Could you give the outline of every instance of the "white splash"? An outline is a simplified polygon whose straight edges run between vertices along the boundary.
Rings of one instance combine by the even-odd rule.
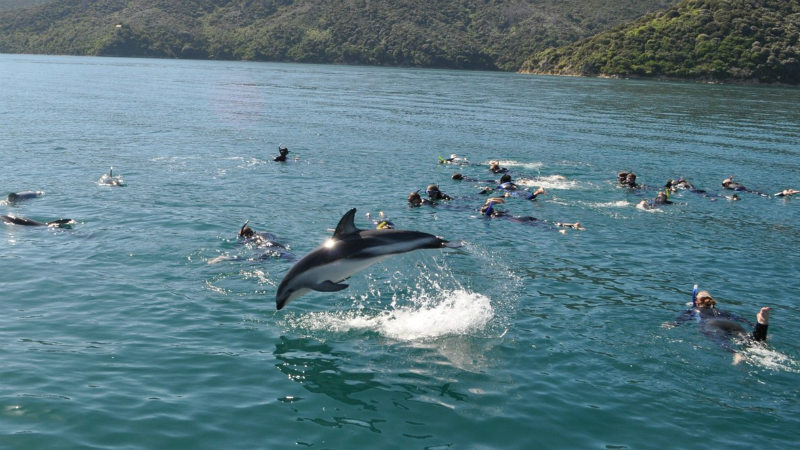
[[[629,202],[625,200],[620,200],[616,201],[604,202],[590,203],[589,205],[594,207],[601,208],[626,208],[630,206]]]
[[[545,165],[541,162],[521,162],[513,160],[494,160],[499,163],[501,167],[521,167],[526,169],[537,170]],[[484,165],[489,165],[488,160]]]
[[[462,335],[474,333],[484,329],[495,315],[489,297],[459,289],[451,291],[440,291],[431,296],[424,293],[418,295],[409,302],[407,306],[399,306],[376,314],[361,310],[342,312],[329,312],[313,313],[302,316],[295,324],[309,329],[342,332],[357,330],[373,331],[389,338],[405,341],[412,341],[450,335]]]
[[[529,187],[542,187],[546,189],[559,190],[569,190],[578,188],[580,184],[576,181],[567,179],[565,176],[555,174],[555,175],[531,178],[523,178],[514,181],[517,185]]]
[[[752,365],[775,371],[781,371],[795,373],[800,373],[800,364],[789,357],[773,349],[760,345],[751,345],[743,348],[740,352],[736,353],[735,364],[742,362]]]

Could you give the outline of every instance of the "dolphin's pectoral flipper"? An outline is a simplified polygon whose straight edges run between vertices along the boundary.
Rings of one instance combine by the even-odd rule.
[[[343,215],[338,224],[334,232],[333,237],[335,239],[339,239],[343,238],[347,236],[356,235],[360,230],[354,226],[354,219],[356,211],[356,208],[353,208]]]
[[[318,284],[311,289],[322,292],[335,292],[345,289],[350,285],[341,283],[337,284],[329,280],[327,280]]]

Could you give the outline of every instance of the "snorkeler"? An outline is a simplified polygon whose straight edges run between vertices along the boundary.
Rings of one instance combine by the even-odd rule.
[[[800,190],[792,189],[785,189],[780,192],[773,195],[776,197],[788,197],[800,193]]]
[[[764,193],[747,188],[741,184],[733,181],[733,175],[731,175],[722,181],[722,185],[724,189],[736,191],[743,191],[753,193],[762,196],[768,197],[768,195]]]
[[[628,172],[624,174],[626,175],[624,180],[619,179],[619,183],[622,185],[629,188],[641,188],[641,185],[637,184],[636,180],[637,176],[632,172]],[[621,175],[622,173],[618,174]]]
[[[426,192],[430,200],[430,201],[434,202],[440,200],[451,200],[451,197],[444,193],[440,191],[439,187],[435,184],[431,184],[426,188]]]
[[[637,208],[644,209],[648,210],[657,208],[663,205],[667,205],[673,203],[669,198],[668,190],[663,190],[665,191],[660,191],[654,199],[650,200],[642,199],[636,206]]]
[[[279,155],[274,158],[273,161],[278,162],[286,162],[289,151],[287,147],[283,146],[279,146]]]
[[[371,220],[376,229],[380,230],[383,229],[394,229],[395,227],[393,222],[387,217],[383,211],[378,212],[378,218],[376,219],[372,217],[370,211],[365,214],[367,218]]]
[[[433,205],[434,203],[426,198],[422,198],[419,193],[419,191],[413,191],[408,196],[408,202],[410,206],[414,207],[418,207],[424,205]]]
[[[102,185],[113,186],[124,186],[124,182],[121,175],[113,176],[113,165],[107,174],[103,174],[98,180],[97,183]]]
[[[468,161],[464,158],[458,157],[456,153],[452,153],[449,158],[444,158],[440,156],[439,157],[439,164],[466,164]]]
[[[493,173],[504,173],[508,172],[508,169],[501,167],[498,161],[492,160],[489,165],[489,170]]]
[[[771,308],[763,306],[756,315],[757,321],[754,327],[751,322],[736,315],[716,308],[716,302],[706,290],[698,291],[695,285],[692,308],[683,312],[672,324],[665,324],[670,328],[691,320],[698,321],[701,332],[726,350],[734,352],[731,343],[732,339],[743,339],[745,343],[766,341]],[[742,325],[743,323],[754,328],[749,334]]]

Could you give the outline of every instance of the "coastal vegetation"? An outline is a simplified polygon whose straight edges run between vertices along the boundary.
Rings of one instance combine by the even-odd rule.
[[[674,7],[662,12],[652,13],[628,25],[621,26],[569,45],[542,51],[525,62],[521,71],[535,73],[594,76],[622,76],[663,77],[709,81],[723,81],[798,84],[800,80],[800,0],[684,0]]]
[[[282,61],[484,69],[515,71],[530,56],[547,48],[567,44],[675,4],[676,0],[502,0],[139,0],[56,0],[40,5],[41,0],[12,0],[21,5],[32,4],[30,8],[0,12],[0,53],[24,53]]]

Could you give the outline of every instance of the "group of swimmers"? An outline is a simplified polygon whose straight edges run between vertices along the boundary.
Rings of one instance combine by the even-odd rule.
[[[488,218],[503,218],[516,222],[534,224],[545,223],[532,216],[513,216],[506,209],[499,207],[506,204],[507,199],[518,198],[534,201],[541,195],[547,194],[542,186],[532,192],[521,188],[514,182],[508,169],[500,165],[499,161],[491,160],[488,166],[489,174],[502,174],[498,181],[492,178],[475,178],[467,176],[459,172],[454,173],[450,178],[455,181],[465,181],[478,183],[478,194],[486,197],[477,209],[481,217]],[[434,206],[443,201],[450,201],[452,197],[442,192],[437,184],[429,184],[426,189],[427,198],[421,195],[419,190],[414,191],[409,194],[407,199],[410,206],[417,207],[425,205]],[[470,165],[467,160],[452,153],[449,159],[439,158],[439,164]],[[552,222],[553,226],[580,230],[585,230],[578,222]],[[567,232],[562,229],[562,233]]]
[[[766,341],[770,309],[763,306],[756,315],[757,321],[752,332],[748,334],[739,323],[750,323],[747,320],[716,308],[716,302],[707,291],[695,292],[692,308],[684,312],[670,325],[675,326],[693,319],[699,323],[702,331],[725,348],[732,350],[729,344],[732,338],[739,338],[749,343]],[[533,201],[547,193],[543,186],[531,192],[521,188],[513,181],[508,170],[494,160],[489,163],[488,171],[492,174],[502,174],[498,181],[492,178],[480,179],[472,178],[456,172],[450,178],[455,181],[468,181],[478,183],[479,194],[487,197],[478,211],[485,218],[507,218],[517,222],[536,222],[536,218],[529,216],[515,217],[497,206],[506,204],[506,199],[517,198]],[[296,259],[287,246],[278,242],[272,234],[254,231],[247,222],[238,230],[239,241],[262,251],[257,259],[277,257],[292,260]],[[698,189],[689,181],[681,177],[676,180],[669,179],[653,200],[642,200],[637,207],[649,209],[672,203],[669,199],[670,194],[680,189],[706,195],[706,191]],[[442,192],[437,184],[429,184],[425,190],[426,198],[417,190],[408,194],[408,204],[413,207],[427,205],[434,206],[442,202],[450,202],[454,198]],[[47,222],[41,222],[11,215],[0,215],[0,220],[9,224],[32,226],[65,227],[75,223],[73,219],[59,219]],[[619,185],[631,189],[649,189],[636,181],[636,174],[629,171],[620,171],[617,177]],[[22,191],[8,194],[7,203],[12,204],[43,196],[43,191]],[[731,176],[722,181],[723,189],[737,192],[749,192],[762,196],[768,195],[749,189],[737,182]],[[112,166],[107,174],[103,174],[97,182],[101,185],[114,186],[125,186],[122,177],[114,174]],[[367,217],[372,221],[376,229],[391,229],[395,226],[382,212],[374,219],[368,212]],[[440,158],[440,163],[463,165],[469,164],[467,160],[453,155],[448,159]],[[286,146],[279,146],[279,155],[274,158],[274,162],[286,162],[289,151]],[[580,223],[552,222],[557,227],[585,230]],[[799,193],[797,189],[785,189],[773,195],[777,197],[789,197]],[[225,255],[210,260],[209,264],[225,260],[238,258]],[[734,193],[732,200],[739,199]]]
[[[686,190],[690,192],[710,197],[715,197],[704,190],[698,189],[690,182],[681,176],[678,180],[668,179],[663,188],[659,190],[658,194],[654,199],[646,200],[642,200],[635,206],[642,209],[652,209],[673,203],[669,200],[670,194],[680,190]],[[738,192],[747,192],[764,197],[769,197],[771,196],[759,191],[748,188],[733,179],[733,174],[721,182],[722,188],[727,191],[733,191],[732,195],[723,195],[723,197],[733,201],[740,200]],[[648,187],[637,183],[635,173],[628,171],[620,171],[617,176],[619,185],[630,189],[647,189]],[[791,189],[785,189],[773,195],[775,197],[789,197],[794,195],[800,193],[800,190]]]

